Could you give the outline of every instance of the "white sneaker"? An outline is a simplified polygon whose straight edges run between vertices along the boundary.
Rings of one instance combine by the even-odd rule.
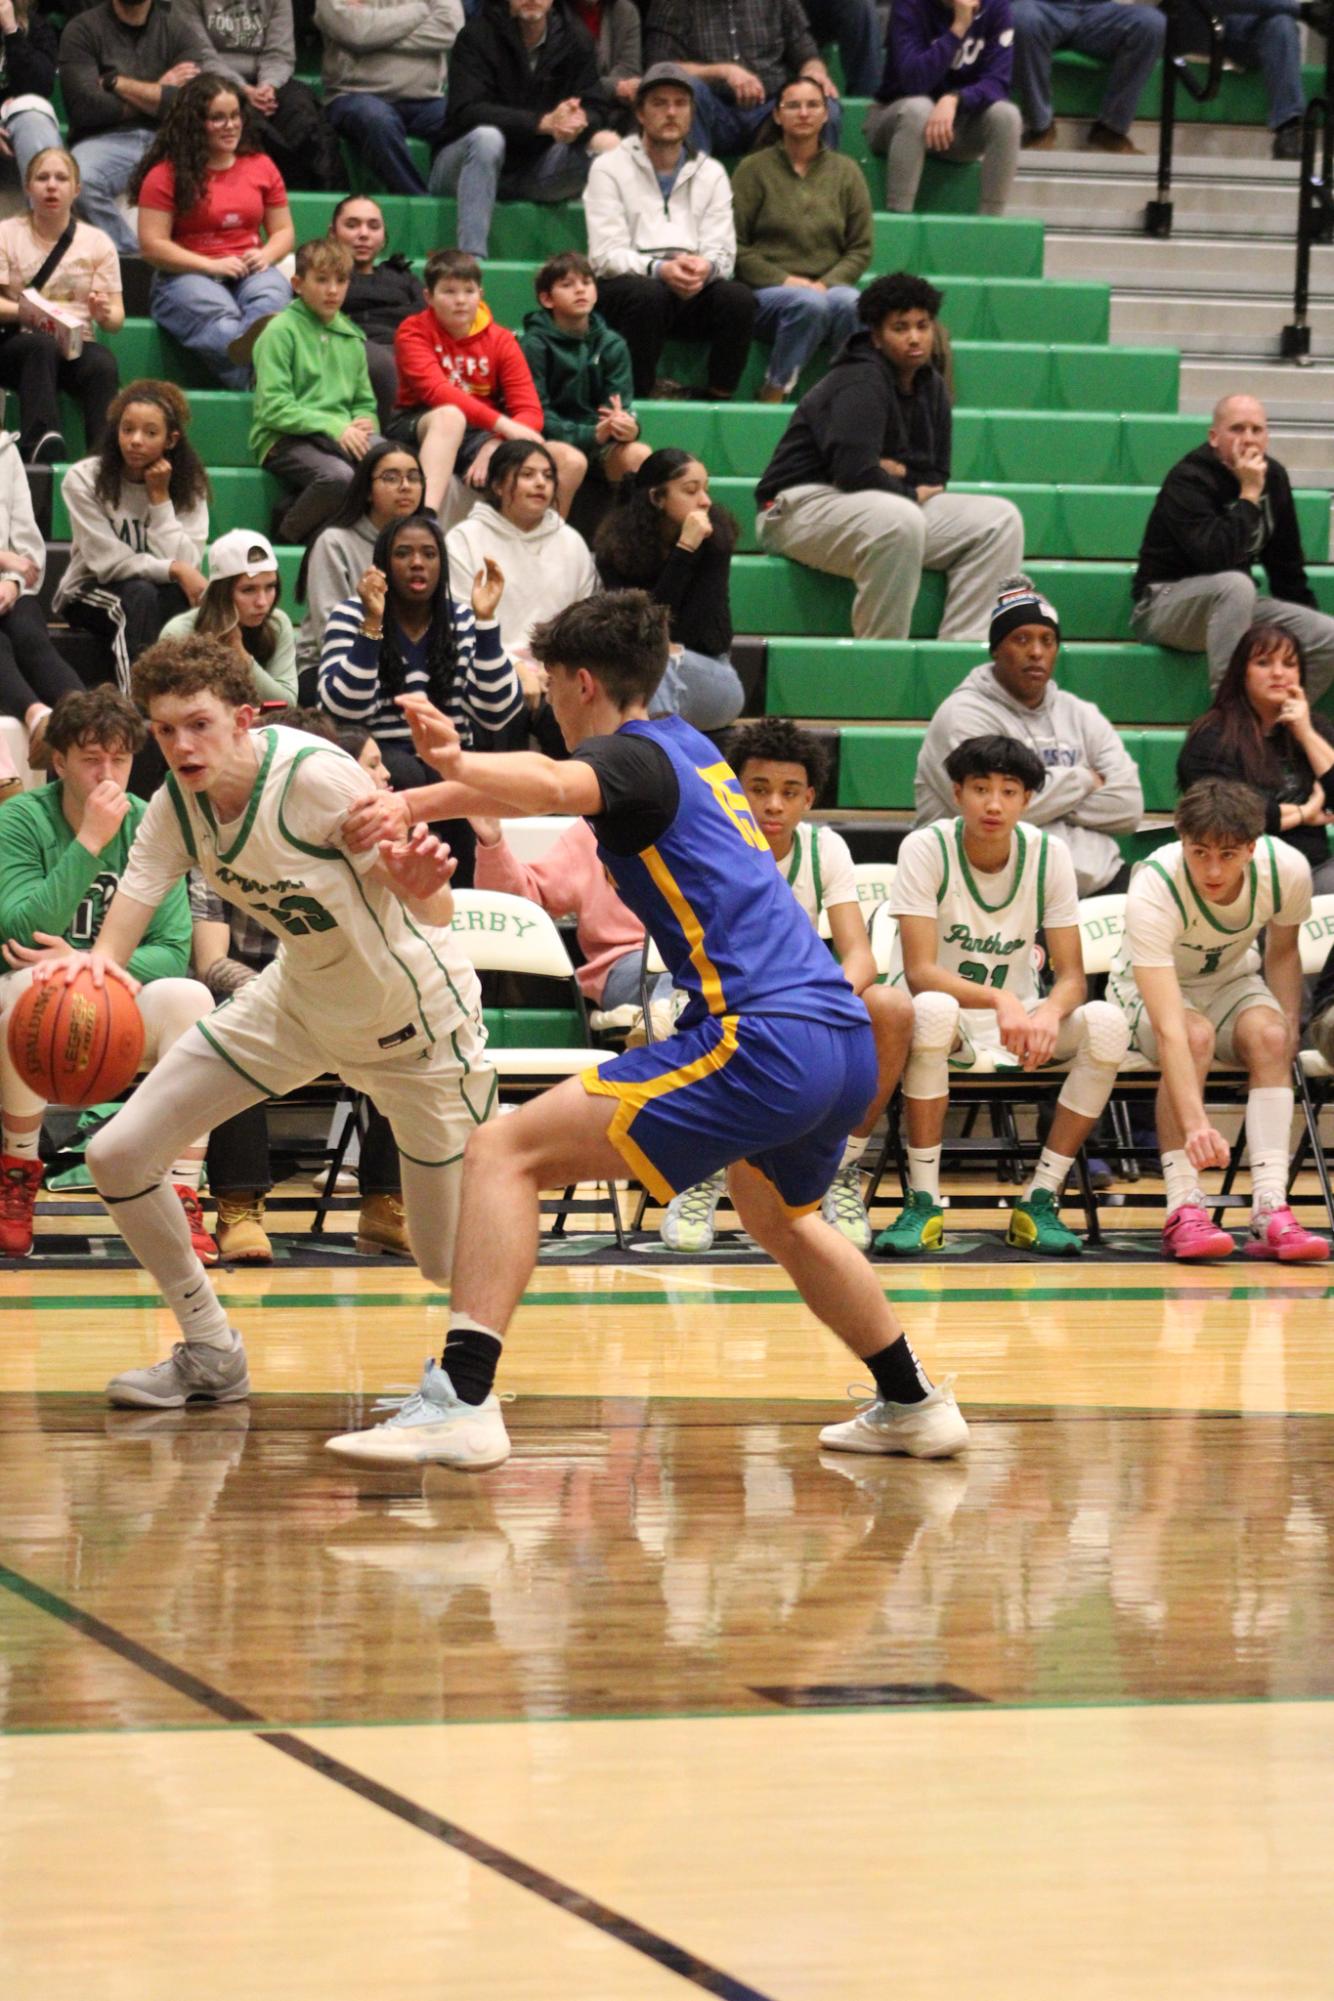
[[[418,1390],[403,1398],[379,1399],[376,1410],[391,1409],[394,1414],[369,1430],[344,1434],[327,1441],[326,1448],[336,1456],[359,1465],[388,1466],[439,1463],[464,1471],[484,1471],[501,1465],[508,1457],[511,1449],[498,1398],[493,1391],[478,1407],[464,1402],[458,1397],[447,1373],[428,1358]]]
[[[701,1254],[712,1248],[715,1239],[714,1216],[724,1188],[725,1176],[721,1171],[708,1179],[685,1190],[673,1198],[664,1215],[660,1230],[661,1240],[669,1250]]]
[[[905,1404],[874,1398],[847,1421],[822,1427],[818,1442],[825,1448],[866,1454],[901,1455],[924,1459],[952,1457],[968,1444],[968,1428],[954,1398],[951,1378],[933,1388],[923,1401]],[[849,1396],[866,1397],[865,1386],[852,1386]]]
[[[225,1349],[200,1343],[178,1342],[167,1359],[146,1369],[125,1371],[107,1384],[107,1398],[113,1405],[153,1409],[178,1409],[192,1400],[225,1403],[247,1398],[251,1388],[245,1351],[238,1333],[233,1329],[233,1347]]]
[[[872,1230],[862,1194],[860,1164],[854,1163],[839,1169],[822,1200],[821,1209],[823,1220],[861,1251],[869,1251],[872,1239]]]

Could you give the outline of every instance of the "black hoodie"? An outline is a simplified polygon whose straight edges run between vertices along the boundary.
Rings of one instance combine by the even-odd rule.
[[[1207,442],[1186,455],[1167,473],[1146,525],[1131,593],[1136,600],[1152,585],[1234,570],[1249,574],[1254,563],[1264,566],[1273,597],[1316,610],[1317,601],[1309,585],[1289,477],[1284,467],[1269,456],[1265,490],[1258,504],[1242,499],[1238,479]]]
[[[765,506],[787,488],[804,483],[830,484],[844,492],[876,490],[915,499],[918,486],[946,486],[950,473],[952,420],[949,398],[942,378],[930,364],[919,369],[908,392],[899,388],[893,367],[873,345],[870,331],[862,328],[851,336],[824,377],[800,400],[769,465],[756,487],[756,502]],[[879,459],[891,458],[905,466],[904,477],[887,474]]]
[[[605,95],[599,79],[597,49],[591,36],[568,11],[564,0],[555,0],[535,63],[530,63],[517,20],[509,14],[507,0],[490,0],[464,25],[450,53],[445,144],[455,141],[483,124],[498,128],[506,140],[508,172],[531,166],[552,142],[536,129],[540,120],[566,98],[580,98],[588,123],[579,143],[614,122],[615,108]]]

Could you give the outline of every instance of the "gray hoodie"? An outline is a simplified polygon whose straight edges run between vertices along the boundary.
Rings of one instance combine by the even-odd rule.
[[[438,98],[445,94],[448,54],[464,23],[462,0],[316,0],[314,20],[323,40],[322,82],[326,101],[340,94],[358,93],[377,95],[390,101]]]
[[[952,786],[944,768],[944,759],[960,742],[977,735],[1004,734],[1025,743],[1039,756],[1047,770],[1047,782],[1025,810],[1025,820],[1060,835],[1071,851],[1082,897],[1102,890],[1120,868],[1122,857],[1112,834],[1134,830],[1145,811],[1138,769],[1113,727],[1095,705],[1060,689],[1054,678],[1049,681],[1041,704],[1035,709],[1021,703],[1004,691],[989,661],[973,669],[936,712],[926,732],[915,773],[916,828],[957,813]]]
[[[281,88],[294,74],[296,50],[291,0],[172,0],[174,15],[200,33],[220,58],[210,68],[246,84]]]

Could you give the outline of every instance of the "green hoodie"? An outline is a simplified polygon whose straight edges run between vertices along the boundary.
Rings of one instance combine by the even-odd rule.
[[[591,314],[588,334],[582,335],[561,332],[548,309],[539,308],[527,314],[519,343],[531,370],[545,414],[545,437],[567,443],[595,458],[603,450],[595,435],[599,408],[608,404],[612,395],[620,395],[624,409],[633,409],[632,367],[627,343],[595,312]]]
[[[253,357],[256,379],[249,448],[260,465],[280,438],[321,432],[337,440],[355,417],[377,418],[377,409],[369,378],[363,334],[341,311],[326,324],[298,297],[293,302],[271,320],[256,343]]]
[[[95,944],[147,805],[131,794],[129,811],[111,841],[96,856],[77,840],[62,808],[62,786],[56,782],[21,794],[0,806],[0,937],[33,946],[36,931],[61,937],[82,951]],[[127,968],[140,981],[189,976],[192,925],[185,879],[174,885],[152,916],[143,939]]]

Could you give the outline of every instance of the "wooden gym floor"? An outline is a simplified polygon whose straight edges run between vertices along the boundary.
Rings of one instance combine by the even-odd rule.
[[[956,1371],[974,1442],[966,1461],[935,1466],[821,1455],[816,1438],[854,1372],[771,1269],[605,1267],[539,1271],[508,1348],[515,1457],[495,1476],[348,1473],[320,1449],[441,1344],[443,1307],[409,1268],[222,1274],[251,1353],[254,1402],[210,1413],[111,1413],[99,1394],[108,1374],[165,1352],[167,1321],[137,1273],[6,1270],[0,1312],[0,1992],[16,2001],[440,2001],[615,2001],[703,1992],[744,2001],[1029,2001],[1049,1996],[1327,2001],[1334,1989],[1329,1886],[1334,1844],[1334,1272],[1246,1265],[913,1267],[883,1273],[932,1371]]]

